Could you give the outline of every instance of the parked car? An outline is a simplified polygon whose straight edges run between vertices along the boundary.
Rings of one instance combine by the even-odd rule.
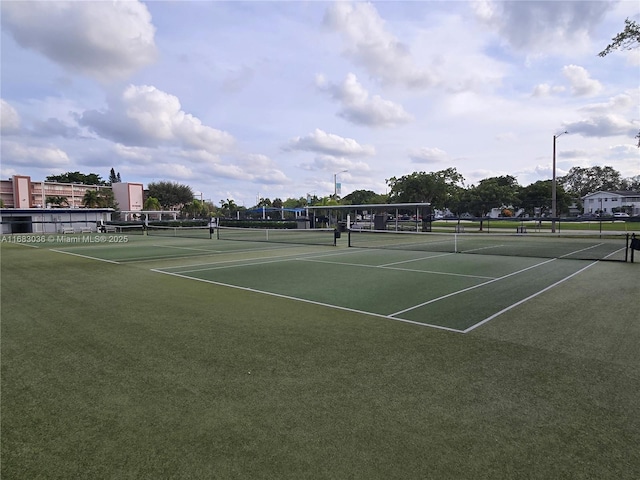
[[[623,212],[617,212],[613,214],[614,218],[629,218],[629,216],[627,213]]]

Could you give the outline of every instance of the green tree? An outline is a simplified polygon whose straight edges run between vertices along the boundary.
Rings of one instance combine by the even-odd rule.
[[[99,208],[110,208],[117,209],[118,207],[117,203],[115,202],[115,198],[112,189],[108,188],[103,188],[98,191],[99,204]]]
[[[306,206],[307,202],[305,197],[301,197],[297,199],[293,198],[288,198],[283,202],[283,206],[286,208],[301,208]]]
[[[82,205],[87,208],[98,208],[100,200],[97,190],[86,190],[82,200]]]
[[[639,175],[632,177],[624,179],[623,178],[622,185],[622,190],[633,191],[640,191],[640,175]]]
[[[279,198],[275,198],[272,202],[272,207],[275,208],[283,208],[284,204],[284,202]]]
[[[533,216],[536,212],[536,208],[539,208],[542,215],[551,213],[552,193],[552,180],[538,181],[530,185],[520,189],[520,207],[524,209],[526,213]],[[573,203],[580,203],[578,198],[566,192],[562,185],[557,185],[556,192],[557,209],[559,214],[566,214],[569,210],[569,206]]]
[[[387,202],[387,196],[378,194],[370,190],[356,190],[342,198],[341,203],[345,205],[353,205],[376,204],[382,204]]]
[[[640,45],[640,24],[627,18],[625,21],[625,26],[624,30],[615,36],[612,41],[604,50],[599,53],[599,56],[603,57],[618,49],[627,50],[638,48]],[[635,138],[639,140],[637,145],[640,149],[640,131]]]
[[[457,172],[455,168],[449,168],[441,171],[428,173],[422,172],[417,172],[397,178],[393,177],[386,181],[390,188],[389,199],[389,203],[399,203],[426,202],[431,203],[433,208],[442,208],[453,193],[457,192],[456,185],[464,181],[463,176]]]
[[[121,181],[120,173],[118,172],[117,174],[114,169],[115,168],[111,168],[109,176],[109,180],[108,183],[111,184],[116,183],[120,183]]]
[[[181,214],[184,216],[194,218],[201,218],[202,216],[203,205],[201,201],[197,199],[193,199],[192,201],[183,205],[181,209]]]
[[[157,198],[163,208],[167,210],[174,209],[181,209],[183,205],[191,203],[194,197],[191,187],[173,182],[163,181],[158,182],[153,182],[148,185],[148,195]]]
[[[266,207],[271,207],[272,205],[272,203],[270,199],[268,198],[260,198],[256,206],[257,208]]]
[[[55,207],[61,207],[68,206],[69,204],[66,196],[47,196],[45,199],[46,203],[51,205]]]
[[[116,209],[117,207],[112,190],[108,188],[97,190],[86,190],[82,200],[82,205],[87,208],[112,208]]]
[[[558,178],[558,183],[563,186],[565,191],[577,197],[583,197],[584,195],[598,191],[615,190],[620,190],[623,186],[623,181],[618,171],[609,166],[602,167],[598,166],[588,168],[578,167],[572,167],[569,171],[567,175]]]
[[[227,201],[222,200],[220,201],[221,205],[221,208],[223,216],[228,217],[232,217],[234,214],[238,209],[238,207],[234,200],[230,199],[225,200]]]
[[[92,173],[88,174],[83,174],[77,171],[75,172],[68,172],[58,175],[51,175],[46,177],[46,181],[50,182],[67,183],[78,183],[86,185],[106,185],[106,182],[97,174]]]
[[[153,197],[147,197],[145,201],[144,202],[143,209],[146,210],[153,211],[157,211],[162,210],[160,203],[157,198]]]
[[[473,186],[469,188],[465,197],[465,204],[469,212],[475,216],[485,216],[491,209],[509,206],[518,207],[520,202],[518,194],[520,188],[514,176],[501,176],[499,177],[493,177],[481,180],[477,186]]]
[[[610,44],[602,51],[597,55],[603,57],[618,49],[627,50],[637,48],[640,44],[640,24],[627,18],[625,21],[625,27],[623,31],[615,36]]]

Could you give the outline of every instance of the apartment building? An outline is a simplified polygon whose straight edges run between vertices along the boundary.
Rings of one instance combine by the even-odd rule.
[[[117,183],[112,186],[65,183],[42,181],[32,181],[29,176],[15,175],[10,180],[0,180],[0,195],[4,208],[14,208],[18,209],[58,207],[71,208],[83,208],[82,202],[85,194],[88,190],[98,191],[104,189],[113,190],[115,200],[120,210],[129,211],[137,211],[142,210],[144,199],[143,183]],[[51,205],[47,203],[47,197],[64,198],[66,203],[59,205]]]
[[[640,192],[630,191],[599,191],[582,196],[584,213],[591,213],[595,214],[600,213],[604,215],[611,215],[615,212],[621,211],[625,211],[632,216],[640,216]]]

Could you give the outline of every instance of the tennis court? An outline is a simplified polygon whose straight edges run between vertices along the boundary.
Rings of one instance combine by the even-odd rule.
[[[336,240],[325,231],[308,246],[282,232],[234,232],[237,242],[202,231],[168,230],[125,234],[125,230],[96,235],[25,235],[2,239],[2,469],[7,478],[345,478],[362,479],[413,478],[640,478],[638,377],[638,264],[582,259],[429,251],[422,243],[447,244],[443,237],[427,236],[397,243],[399,237],[375,237],[377,246],[349,246],[348,234]],[[561,241],[555,255],[595,250],[601,239],[592,237],[590,245]],[[458,237],[457,252],[481,247],[472,237]],[[506,238],[475,251],[505,253]],[[602,255],[611,259],[621,244],[615,239]],[[533,253],[531,243],[521,255]]]
[[[595,264],[600,258],[621,257],[627,252],[623,238],[573,238],[567,241],[542,238],[535,242],[529,237],[525,239],[505,235],[481,236],[403,235],[363,233],[339,239],[335,247],[333,230],[286,232],[236,229],[220,230],[218,235],[210,235],[209,230],[180,231],[168,228],[159,235],[136,236],[123,243],[72,243],[55,247],[55,251],[109,262],[134,264],[160,274],[179,277],[187,281],[198,281],[350,311],[388,320],[405,322],[464,333],[468,332],[506,312],[560,285]]]

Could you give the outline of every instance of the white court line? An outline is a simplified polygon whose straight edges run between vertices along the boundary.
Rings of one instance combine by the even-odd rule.
[[[165,259],[169,260],[179,258],[195,258],[195,256],[186,256],[188,255],[180,256],[175,255],[170,257],[163,256],[149,257],[140,257],[129,260],[126,260],[126,263],[140,263],[160,260]],[[219,254],[231,254],[251,252],[257,252],[277,250],[281,250],[286,248],[290,248],[290,244],[289,246],[278,246],[270,248],[260,249],[248,249],[240,250],[224,251],[220,251]],[[165,267],[168,268],[182,268],[178,266],[172,267]],[[213,255],[218,255],[218,253],[214,253],[211,251]],[[185,267],[194,266],[192,265],[185,265]],[[201,265],[207,265],[206,263]]]
[[[336,253],[327,253],[325,254],[311,255],[311,257],[301,257],[301,254],[296,254],[260,259],[255,259],[247,263],[239,263],[248,261],[244,260],[234,260],[219,262],[216,264],[206,264],[209,265],[218,265],[205,268],[199,268],[187,270],[183,270],[176,273],[189,273],[215,270],[231,268],[237,268],[241,267],[259,265],[297,260],[304,260],[307,258],[314,258],[337,255]],[[236,263],[231,265],[219,265],[223,263]],[[346,265],[348,264],[340,263],[342,265]],[[176,268],[174,267],[166,267],[169,268]],[[203,265],[197,265],[198,267]]]
[[[208,263],[194,264],[190,265],[172,266],[163,267],[162,270],[198,267],[207,267],[196,270],[190,270],[188,272],[212,270],[217,269],[217,266],[222,264],[237,263],[248,261],[245,259],[235,259],[231,260],[226,260]],[[269,257],[261,259],[251,259],[254,260],[260,260],[283,259],[283,261],[287,260],[291,257],[301,257],[307,255],[309,255],[303,258],[319,258],[327,256],[334,256],[348,254],[353,252],[344,251],[346,252],[334,252],[318,254],[310,253],[301,253],[282,255],[273,257]],[[249,251],[255,251],[254,249]],[[230,253],[236,253],[235,251]]]
[[[186,279],[237,289],[270,296],[326,307],[339,310],[371,316],[421,326],[439,329],[457,333],[463,333],[463,331],[456,329],[404,319],[396,318],[386,315],[354,309],[296,297],[280,294],[259,290],[247,287],[243,287],[210,280],[202,279],[173,272],[168,272],[156,269],[150,269],[154,272],[178,277]]]
[[[41,248],[40,246],[27,244],[28,243],[12,242],[6,242],[14,245],[18,245],[26,247],[34,248],[38,249]]]
[[[490,316],[478,323],[477,323],[463,331],[463,333],[467,333],[484,324],[492,320],[506,312],[518,306],[543,293],[551,289],[564,282],[581,273],[587,269],[598,263],[598,261],[594,261],[594,262],[588,265],[568,276],[541,290],[509,306]]]
[[[449,252],[450,253],[446,253],[435,255],[417,258],[415,259],[406,260],[384,264],[380,265],[380,267],[385,267],[392,266],[405,263],[409,263],[423,260],[427,260],[429,259],[442,257],[446,256],[455,255],[455,253]]]
[[[555,261],[557,259],[552,259],[539,263],[497,278],[492,279],[486,282],[460,290],[448,294],[428,301],[391,314],[389,316],[396,316],[407,312],[444,299],[478,288],[482,287],[487,285],[510,277],[545,264]]]
[[[121,263],[117,261],[109,260],[91,256],[79,254],[61,250],[54,249],[50,249],[50,251],[69,255],[76,256],[83,258],[100,261],[110,263],[116,264],[120,265]]]
[[[297,260],[311,262],[331,264],[350,266],[366,268],[372,268],[408,272],[425,273],[430,274],[451,276],[482,279],[494,279],[497,277],[480,276],[465,274],[459,274],[447,272],[442,272],[426,270],[411,269],[407,268],[391,267],[384,265],[373,265],[350,263],[328,261],[322,260],[318,260],[311,258],[300,258]]]
[[[153,247],[164,248],[169,248],[183,250],[198,251],[202,252],[215,253],[223,253],[223,251],[217,250],[212,250],[200,248],[186,247],[175,246],[169,245],[160,245],[154,244]]]

